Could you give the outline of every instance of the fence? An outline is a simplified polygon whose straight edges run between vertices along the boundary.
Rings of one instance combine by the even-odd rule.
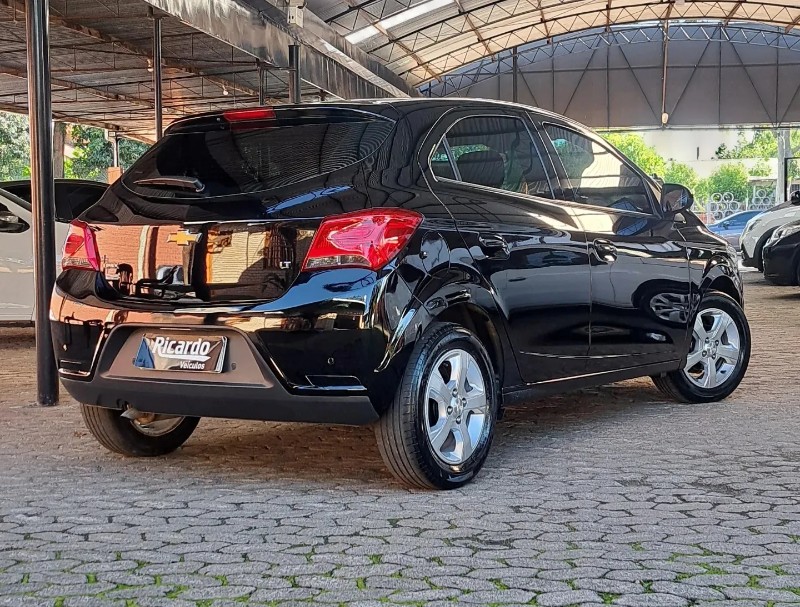
[[[698,213],[705,223],[712,223],[720,221],[737,212],[749,210],[766,210],[775,205],[776,197],[774,188],[770,188],[759,186],[753,186],[750,195],[743,200],[737,200],[733,193],[729,192],[715,193],[704,200],[695,201]]]

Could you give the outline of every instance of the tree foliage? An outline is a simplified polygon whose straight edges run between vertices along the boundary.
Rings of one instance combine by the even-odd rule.
[[[672,161],[667,164],[663,178],[665,183],[671,183],[683,185],[693,191],[695,190],[699,182],[697,174],[693,168],[685,164]]]
[[[699,198],[707,198],[713,194],[718,193],[722,194],[730,192],[737,201],[744,201],[749,195],[748,177],[749,177],[747,169],[742,162],[735,162],[721,166],[715,173],[698,183],[695,194]]]
[[[634,133],[607,133],[602,136],[620,151],[628,158],[649,175],[657,174],[661,178],[666,172],[667,166],[664,158],[660,156],[654,147],[647,145],[641,135]]]
[[[11,180],[25,178],[30,176],[30,137],[27,117],[19,114],[0,112],[0,180]]]
[[[104,131],[98,128],[81,125],[72,125],[70,133],[73,141],[75,150],[72,158],[65,162],[65,173],[67,177],[105,181],[107,176],[106,170],[113,164],[113,152],[112,143],[105,138]],[[126,139],[121,139],[119,145],[120,164],[124,170],[131,166],[148,148],[146,144]]]

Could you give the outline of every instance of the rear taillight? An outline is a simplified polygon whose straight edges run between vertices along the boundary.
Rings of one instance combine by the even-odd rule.
[[[62,270],[75,269],[100,271],[100,258],[94,233],[91,227],[82,221],[74,220],[70,225],[70,229],[64,245],[62,260]]]
[[[324,220],[316,232],[303,266],[303,270],[309,270],[338,267],[362,267],[374,270],[381,268],[401,251],[422,221],[422,216],[415,212],[399,209],[374,209],[330,217]]]

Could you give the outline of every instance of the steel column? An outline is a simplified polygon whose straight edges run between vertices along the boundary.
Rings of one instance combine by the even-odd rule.
[[[154,101],[155,125],[155,134],[156,140],[160,139],[163,135],[163,116],[162,93],[162,30],[161,17],[153,17],[153,67]]]
[[[110,141],[112,145],[112,167],[120,167],[119,154],[119,138],[116,132],[110,135]]]
[[[31,146],[31,181],[34,252],[36,361],[37,379],[37,404],[45,406],[55,405],[58,400],[58,379],[49,318],[51,294],[55,280],[55,202],[53,168],[53,131],[51,101],[48,20],[49,14],[48,0],[27,0],[25,4],[26,17],[29,115]]]
[[[289,45],[289,95],[290,103],[301,103],[301,95],[300,60],[300,45]]]
[[[519,75],[518,58],[518,48],[514,47],[512,50],[512,101],[516,103],[518,102],[518,79]]]
[[[258,60],[257,64],[258,80],[259,81],[258,88],[258,105],[262,106],[266,105],[266,101],[265,70],[262,62]]]

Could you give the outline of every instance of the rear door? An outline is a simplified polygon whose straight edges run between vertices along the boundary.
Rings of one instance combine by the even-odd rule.
[[[686,347],[690,286],[687,248],[674,220],[662,217],[656,203],[655,191],[629,161],[595,135],[568,125],[543,123],[542,130],[551,154],[561,174],[564,198],[573,202],[587,237],[591,260],[591,339],[589,371],[599,372],[680,359]]]
[[[32,246],[31,215],[29,211],[10,199],[0,196],[0,322],[27,322],[32,319],[34,298],[33,293],[34,280],[33,273],[33,251]]]
[[[136,162],[97,204],[81,217],[93,226],[106,279],[122,300],[129,298],[168,305],[176,301],[197,303],[266,302],[282,296],[299,274],[317,227],[323,217],[368,208],[361,162],[379,150],[394,127],[394,121],[366,112],[337,107],[242,110],[198,118],[172,126],[163,139]]]
[[[555,199],[551,185],[552,169],[544,163],[527,114],[502,110],[473,110],[450,113],[434,134],[437,142],[431,159],[432,189],[449,210],[465,240],[474,261],[490,285],[507,322],[509,338],[514,349],[523,382],[530,383],[577,375],[583,372],[589,345],[590,278],[587,245],[581,228],[568,205],[562,205]]]

